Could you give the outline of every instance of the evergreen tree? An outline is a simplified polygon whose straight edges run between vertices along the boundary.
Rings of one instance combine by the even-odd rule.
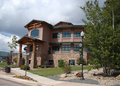
[[[120,49],[119,34],[120,31],[119,26],[119,18],[120,12],[118,12],[120,7],[118,3],[120,3],[119,0],[106,0],[104,3],[104,7],[100,7],[99,4],[100,3],[97,0],[93,1],[88,1],[84,7],[81,7],[85,13],[87,18],[87,20],[83,20],[84,23],[88,25],[87,26],[85,29],[86,35],[85,33],[84,43],[85,47],[90,51],[91,57],[90,59],[97,69],[99,67],[104,67],[104,75],[110,75],[110,69],[113,68],[117,67],[118,69],[120,66],[120,62],[119,64],[118,59],[120,59],[120,55],[119,53]]]

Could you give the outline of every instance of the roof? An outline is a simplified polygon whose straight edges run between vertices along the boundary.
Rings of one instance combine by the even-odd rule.
[[[65,25],[73,25],[71,22],[67,22],[61,21],[54,25],[55,26],[61,26],[62,24]]]
[[[51,44],[58,44],[69,43],[81,43],[79,42],[54,42],[52,43],[48,43]]]
[[[88,25],[64,25],[62,26],[54,26],[53,29],[62,28],[75,27],[86,27]]]
[[[42,22],[47,24],[51,26],[54,26],[42,20],[38,20],[34,19],[33,20],[29,22],[29,23],[24,26],[26,28],[30,26],[31,24],[38,23],[40,24]]]
[[[9,56],[9,52],[0,51],[0,56],[3,56],[1,57],[5,56]]]
[[[27,36],[26,34],[25,36],[24,36],[16,42],[19,43],[23,43],[21,44],[32,43],[34,41],[42,42],[46,42],[45,41],[37,39],[37,38]]]

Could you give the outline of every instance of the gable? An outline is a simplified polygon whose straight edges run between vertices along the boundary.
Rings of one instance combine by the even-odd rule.
[[[73,24],[69,22],[65,22],[61,21],[60,22],[54,25],[54,26],[58,26],[69,25],[73,25]]]

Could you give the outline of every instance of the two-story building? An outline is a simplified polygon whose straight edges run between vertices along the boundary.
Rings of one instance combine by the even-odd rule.
[[[44,21],[37,20],[33,20],[30,22],[24,27],[28,29],[28,34],[23,37],[16,42],[20,44],[19,47],[19,52],[18,57],[17,66],[21,66],[22,50],[22,45],[27,45],[27,53],[29,53],[28,59],[29,65],[30,63],[30,68],[34,68],[36,64],[37,65],[43,65],[45,61],[47,61],[49,66],[52,66],[57,67],[58,63],[60,59],[66,60],[71,65],[77,65],[77,59],[80,57],[79,52],[79,44],[82,39],[81,34],[80,36],[81,31],[84,31],[84,25],[73,25],[72,23],[66,22],[62,22],[62,21],[54,25],[54,26]],[[83,57],[86,61],[87,59],[88,55],[85,48],[83,50]]]

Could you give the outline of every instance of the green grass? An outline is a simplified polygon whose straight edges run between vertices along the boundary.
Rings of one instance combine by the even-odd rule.
[[[6,62],[2,62],[1,64],[0,62],[0,67],[3,67],[8,66]]]
[[[7,62],[3,62],[1,63],[0,61],[0,67],[2,68],[6,66],[9,67],[11,67],[11,65],[8,65]],[[16,67],[16,65],[12,65],[12,67]]]
[[[63,72],[61,68],[44,68],[44,69],[30,70],[29,71],[29,72],[42,76],[46,77],[49,76],[60,74],[64,73]],[[77,70],[81,70],[81,67],[78,67],[72,66],[71,69],[73,71]],[[87,69],[92,68],[89,66],[86,66],[82,68]]]

